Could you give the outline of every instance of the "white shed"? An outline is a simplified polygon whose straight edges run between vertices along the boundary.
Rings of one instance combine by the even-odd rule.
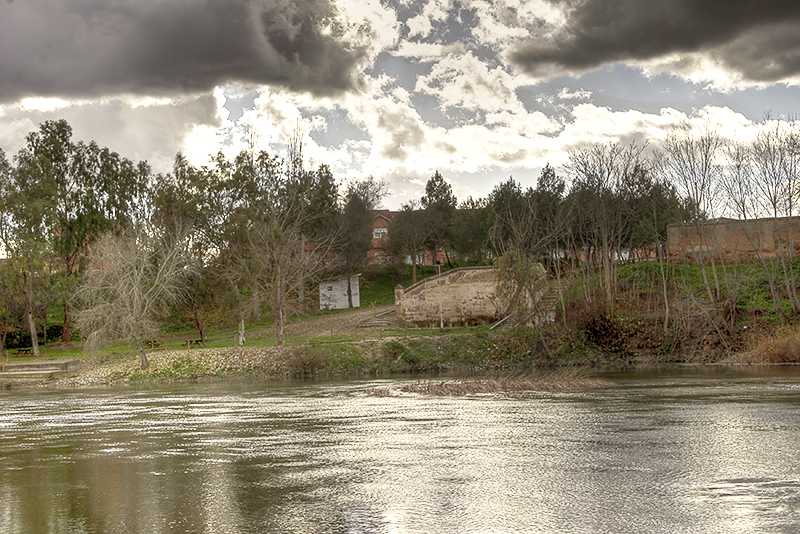
[[[347,278],[342,278],[336,280],[324,281],[320,283],[320,309],[348,309],[348,287]],[[352,301],[353,307],[360,307],[359,282],[360,274],[350,277],[351,283]]]

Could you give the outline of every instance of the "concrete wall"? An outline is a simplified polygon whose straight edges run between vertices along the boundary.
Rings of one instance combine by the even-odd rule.
[[[445,326],[478,324],[496,321],[500,318],[500,312],[497,291],[498,277],[495,267],[476,267],[455,269],[424,280],[406,289],[398,286],[395,290],[395,308],[398,319],[405,324],[420,326],[440,326],[440,303]]]
[[[692,260],[701,254],[730,262],[755,261],[758,253],[767,258],[776,258],[781,247],[786,254],[792,246],[796,255],[800,248],[800,218],[771,218],[746,221],[723,219],[704,223],[701,229],[703,235],[701,240],[696,225],[672,225],[668,227],[668,247],[670,260],[676,262],[688,259]]]
[[[320,299],[320,309],[347,309],[349,305],[347,291],[347,278],[343,278],[338,280],[327,281],[321,282],[319,287]],[[353,307],[360,307],[359,275],[351,277],[351,295]]]

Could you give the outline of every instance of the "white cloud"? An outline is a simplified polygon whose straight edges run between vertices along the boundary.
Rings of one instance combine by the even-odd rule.
[[[397,51],[392,54],[398,57],[413,58],[421,61],[428,62],[450,55],[460,55],[465,53],[465,48],[463,43],[455,43],[450,45],[446,45],[427,43],[410,42],[406,41],[399,46]]]
[[[474,0],[467,3],[468,7],[476,10],[479,23],[473,30],[473,34],[483,43],[498,45],[502,49],[519,40],[529,38],[531,33],[545,27],[560,27],[566,23],[566,16],[564,10],[560,9],[557,3],[544,0],[502,0],[498,1]]]
[[[439,100],[441,108],[456,107],[472,110],[498,111],[503,110],[521,111],[523,107],[515,95],[517,80],[500,66],[491,69],[470,52],[460,57],[448,57],[446,61],[441,61],[434,65],[429,75],[418,78],[415,90],[422,93],[436,96]]]
[[[566,100],[588,100],[592,95],[592,91],[579,90],[571,91],[565,87],[558,93],[558,98]]]
[[[31,98],[25,98],[20,101],[19,106],[23,111],[30,111],[51,112],[70,106],[70,102],[64,99],[52,97],[33,97]]]
[[[378,0],[339,0],[336,5],[340,11],[339,18],[343,20],[348,31],[345,36],[347,41],[361,43],[371,48],[370,58],[373,59],[381,51],[395,45],[399,37],[399,29],[400,25],[397,20],[395,11],[384,5]]]
[[[406,24],[409,29],[409,37],[419,37],[424,38],[428,36],[432,28],[432,25],[429,19],[421,14],[406,21]]]

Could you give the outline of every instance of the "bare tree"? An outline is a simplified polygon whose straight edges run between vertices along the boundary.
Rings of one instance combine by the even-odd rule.
[[[698,251],[694,256],[700,268],[705,287],[711,303],[716,308],[720,293],[720,285],[709,231],[708,217],[715,215],[718,207],[722,167],[720,163],[724,142],[717,128],[707,122],[697,131],[687,122],[669,132],[664,144],[666,155],[664,168],[667,175],[683,197],[696,206],[697,212],[691,223],[698,239]],[[712,289],[706,267],[710,264],[714,280],[715,289]]]
[[[721,185],[730,213],[745,222],[757,219],[759,214],[763,212],[759,190],[756,186],[755,173],[756,167],[753,146],[739,141],[735,141],[728,144],[725,150],[726,160]],[[768,260],[766,256],[765,243],[761,225],[750,226],[745,224],[742,229],[768,282],[773,303],[773,310],[780,315],[782,324],[788,320],[782,310],[781,303],[783,299],[779,289],[779,279],[775,271],[775,263]]]
[[[146,342],[158,332],[158,317],[168,305],[176,303],[185,293],[187,286],[187,279],[191,272],[191,263],[187,261],[185,233],[178,231],[172,236],[150,234],[138,228],[117,236],[109,233],[100,239],[90,257],[88,267],[83,276],[78,292],[79,301],[84,305],[77,317],[77,324],[87,338],[87,348],[92,351],[113,339],[123,339],[135,344],[139,352],[141,368],[146,369],[149,364],[145,350]]]
[[[613,305],[616,293],[616,264],[632,224],[632,213],[624,204],[627,194],[626,190],[638,173],[642,173],[647,164],[643,156],[646,145],[633,143],[626,145],[613,143],[609,144],[597,144],[587,147],[570,151],[566,168],[573,181],[572,193],[574,198],[579,197],[581,204],[579,212],[585,219],[585,228],[593,235],[589,236],[595,251],[600,253],[605,292],[608,303]]]
[[[798,192],[796,181],[797,172],[800,161],[796,143],[798,133],[796,123],[788,125],[783,121],[765,121],[760,130],[753,144],[753,188],[761,202],[760,209],[772,217],[773,238],[777,247],[776,251],[783,273],[784,286],[793,312],[800,312],[800,300],[797,293],[797,278],[794,267],[795,231],[795,223],[791,218],[794,214],[794,206]]]
[[[563,237],[564,211],[559,207],[560,201],[559,194],[549,199],[544,186],[536,190],[529,188],[525,192],[513,178],[496,186],[489,197],[488,204],[492,217],[492,225],[489,231],[489,241],[498,258],[496,262],[499,272],[499,292],[506,307],[501,313],[505,316],[514,315],[538,322],[543,319],[545,310],[540,307],[541,297],[546,289],[546,273],[541,263],[542,259],[552,259],[556,248]]]

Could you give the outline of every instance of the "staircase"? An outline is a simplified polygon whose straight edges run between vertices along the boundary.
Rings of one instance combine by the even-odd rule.
[[[510,315],[503,318],[492,326],[491,330],[510,328],[520,324],[541,324],[542,321],[554,321],[556,314],[556,308],[559,303],[561,296],[570,284],[569,279],[563,278],[559,280],[548,280],[548,286],[538,303],[535,310],[524,315]]]
[[[358,323],[358,328],[385,328],[398,329],[403,327],[396,315],[394,309],[367,318]]]
[[[550,280],[548,283],[548,290],[542,297],[539,304],[539,308],[546,311],[547,317],[552,320],[555,318],[556,307],[560,302],[561,295],[566,291],[570,284],[570,280],[563,278],[556,280]]]
[[[15,380],[43,380],[67,375],[76,373],[80,367],[80,360],[53,360],[51,361],[33,361],[0,363],[0,380],[4,379]]]

